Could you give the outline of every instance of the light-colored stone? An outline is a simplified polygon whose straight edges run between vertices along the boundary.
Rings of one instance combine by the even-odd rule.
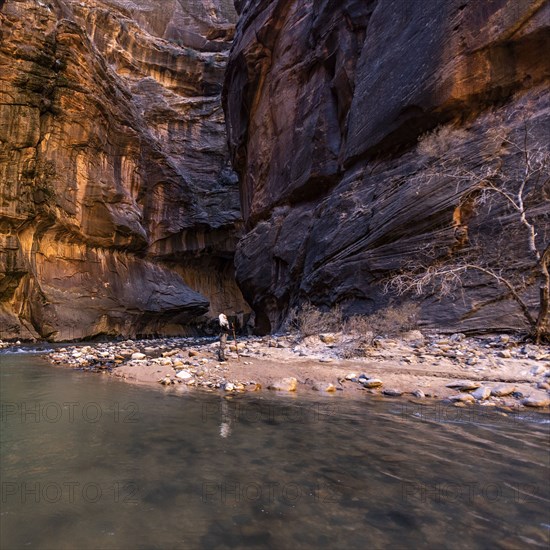
[[[180,379],[185,380],[192,378],[193,375],[189,372],[185,370],[180,370],[176,375],[176,377]]]
[[[138,352],[131,354],[131,359],[134,360],[142,360],[146,358],[146,355],[142,353]]]
[[[418,330],[412,330],[405,333],[401,336],[401,339],[406,342],[414,342],[423,341],[424,339],[424,335]]]
[[[522,400],[521,402],[524,406],[528,407],[537,408],[541,408],[550,406],[550,399],[546,396],[540,395],[542,396],[530,396]]]
[[[374,388],[381,387],[383,384],[382,380],[375,378],[370,378],[363,381],[362,382],[363,386],[367,388]]]
[[[485,400],[489,398],[491,394],[491,389],[487,387],[480,387],[471,393],[472,397],[473,397],[477,400],[481,401]]]
[[[512,385],[507,385],[501,384],[491,389],[491,394],[492,396],[501,397],[507,396],[511,394],[515,391],[516,391],[516,386]]]
[[[296,391],[297,387],[297,379],[293,377],[287,377],[268,386],[268,389],[279,391],[287,391],[291,392]]]
[[[389,389],[385,389],[382,391],[383,395],[395,397],[401,396],[404,393],[401,391],[396,389],[392,389],[388,388]]]
[[[469,391],[474,390],[480,387],[482,383],[472,381],[464,380],[460,380],[458,381],[454,381],[446,385],[446,387],[451,388],[458,389],[461,391]]]
[[[324,333],[319,335],[319,338],[323,343],[328,344],[334,344],[336,341],[336,335],[333,333]]]
[[[449,397],[449,398],[452,402],[471,403],[475,402],[474,398],[471,394],[467,393],[463,393],[456,395]]]

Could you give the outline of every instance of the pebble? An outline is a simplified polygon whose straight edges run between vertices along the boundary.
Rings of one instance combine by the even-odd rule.
[[[357,373],[348,373],[345,377],[346,380],[350,380],[357,379],[358,377]]]
[[[297,387],[297,379],[293,377],[288,377],[274,383],[269,386],[268,385],[268,389],[279,391],[296,391]]]
[[[492,396],[501,397],[507,396],[511,394],[515,391],[516,387],[512,385],[500,385],[491,389],[491,394]]]
[[[489,398],[491,394],[491,389],[487,387],[480,387],[471,393],[472,397],[477,400],[482,401],[483,401]]]
[[[541,408],[545,407],[550,406],[550,399],[542,396],[540,397],[535,396],[531,396],[526,398],[522,400],[522,404],[527,407],[537,408]]]
[[[319,338],[323,343],[328,344],[334,344],[336,341],[336,336],[332,333],[325,333],[319,335]]]
[[[468,403],[472,403],[476,401],[475,400],[474,398],[471,394],[465,393],[461,393],[463,394],[460,394],[449,397],[450,400],[454,402]]]
[[[426,397],[423,391],[419,389],[417,389],[412,392],[412,395],[418,398],[422,399]]]
[[[138,352],[131,354],[131,359],[134,360],[142,360],[146,358],[146,355],[142,353]]]
[[[397,397],[402,395],[403,393],[402,391],[395,389],[388,389],[390,388],[382,390],[382,393],[387,396]]]
[[[474,390],[480,388],[481,383],[477,382],[461,380],[462,381],[457,381],[447,384],[446,387],[451,388],[458,389],[461,391],[469,391]]]
[[[414,342],[423,341],[424,339],[424,335],[418,330],[412,330],[405,333],[401,336],[401,339],[406,342]]]
[[[180,379],[185,380],[192,378],[192,374],[185,370],[180,370],[176,375],[176,377]]]
[[[363,379],[358,380],[363,384],[364,387],[369,388],[375,388],[380,387],[384,384],[383,383],[380,379],[374,378],[370,378],[372,379]]]

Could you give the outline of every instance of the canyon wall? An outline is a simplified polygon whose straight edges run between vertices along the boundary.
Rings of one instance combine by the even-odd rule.
[[[277,330],[290,308],[308,300],[324,309],[340,303],[346,313],[369,313],[392,302],[396,297],[384,291],[383,281],[435,247],[460,253],[472,242],[484,241],[498,268],[514,277],[525,274],[524,298],[534,306],[538,290],[529,277],[532,264],[521,228],[504,204],[469,214],[460,210],[475,181],[438,173],[443,160],[452,156],[477,174],[496,158],[505,174],[520,170],[523,157],[512,145],[527,127],[532,142],[548,152],[550,104],[550,3],[544,0],[363,0],[272,0],[246,0],[235,3],[240,15],[226,74],[224,101],[233,166],[238,173],[246,233],[238,245],[235,262],[238,282],[256,314],[260,331]],[[524,320],[510,293],[479,273],[465,275],[461,290],[452,296],[425,294],[422,300],[422,323],[446,329],[501,330],[523,326]],[[539,247],[550,241],[550,183],[543,178],[532,184],[527,205],[530,219],[536,220]],[[498,259],[498,237],[515,253]],[[436,129],[431,145],[419,138]],[[495,151],[495,130],[502,135]]]
[[[242,227],[236,173],[230,168],[221,100],[222,81],[236,18],[231,0],[200,1],[168,0],[1,0],[0,13],[0,337],[63,340],[98,335],[181,334],[189,323],[223,311],[245,315],[250,311],[234,281],[233,254]]]

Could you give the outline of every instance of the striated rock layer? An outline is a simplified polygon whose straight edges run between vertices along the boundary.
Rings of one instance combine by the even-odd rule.
[[[7,0],[0,2],[0,337],[43,337],[58,340],[112,334],[182,333],[182,327],[198,316],[226,311],[246,314],[249,310],[234,281],[233,256],[241,224],[237,179],[228,162],[224,118],[220,100],[222,81],[236,16],[230,0],[197,1],[169,0]]]
[[[382,292],[381,280],[435,243],[460,247],[457,229],[468,230],[472,237],[490,235],[498,218],[498,231],[518,253],[505,267],[519,272],[530,268],[521,231],[512,231],[512,218],[497,208],[476,217],[470,227],[457,228],[460,203],[469,185],[449,178],[429,178],[430,163],[417,146],[419,136],[439,126],[453,130],[452,153],[481,166],[495,125],[514,136],[527,124],[538,142],[549,147],[550,3],[544,0],[431,0],[427,2],[404,0],[343,0],[339,2],[304,0],[249,0],[236,3],[240,17],[226,75],[224,99],[233,166],[239,174],[246,233],[236,252],[237,279],[257,315],[260,331],[277,329],[289,308],[307,299],[323,307],[341,303],[347,313],[368,313],[388,303],[392,296]],[[463,293],[453,299],[428,296],[423,303],[423,320],[442,328],[508,328],[521,326],[522,318],[509,295],[482,277],[468,277]],[[538,199],[529,203],[530,213],[538,217],[539,239],[549,241],[550,190],[535,189]],[[505,154],[508,166],[515,169],[522,159],[508,150]]]

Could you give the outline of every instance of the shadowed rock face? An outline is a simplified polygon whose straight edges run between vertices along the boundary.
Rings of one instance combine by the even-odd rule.
[[[541,144],[550,144],[548,121],[549,113],[550,4],[543,0],[434,0],[429,2],[366,0],[319,1],[307,0],[249,0],[236,3],[240,16],[226,74],[224,101],[233,165],[239,174],[242,205],[247,231],[237,248],[236,265],[238,283],[255,310],[261,331],[277,329],[288,308],[306,299],[327,307],[340,302],[348,313],[368,313],[388,302],[389,296],[382,293],[380,281],[433,244],[457,247],[456,210],[469,187],[444,178],[425,178],[430,165],[417,148],[418,137],[440,125],[464,130],[464,137],[453,144],[453,153],[481,166],[492,127],[499,125],[515,136],[526,122]],[[455,300],[430,296],[423,302],[423,318],[428,324],[446,327],[501,329],[520,326],[522,321],[509,297],[487,280],[474,276],[467,280],[463,294]],[[509,216],[495,208],[488,216],[477,216],[469,234],[492,235],[491,217],[499,220],[499,234],[508,236],[517,252],[509,267],[520,272],[529,268],[521,233],[512,231]],[[528,206],[539,217],[540,239],[550,238],[548,218],[550,191]],[[507,166],[516,167],[522,158],[506,152]]]
[[[196,316],[229,308],[233,312],[249,312],[233,279],[232,260],[240,225],[237,179],[228,162],[223,114],[220,101],[221,85],[236,16],[231,1],[127,0],[6,0],[0,4],[0,337],[40,336],[55,339],[83,338],[102,333],[126,335],[181,332],[183,326]]]

